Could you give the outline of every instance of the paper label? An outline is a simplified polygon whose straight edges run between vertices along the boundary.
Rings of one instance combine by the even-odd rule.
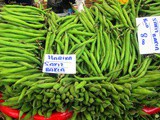
[[[50,54],[49,54],[46,54],[44,59],[43,70],[44,73],[49,73],[64,74],[76,74],[76,56],[75,54],[67,55]]]
[[[146,17],[136,18],[136,24],[138,28],[138,38],[139,46],[140,54],[147,54],[160,53],[160,16],[155,16],[157,17]]]
[[[84,7],[83,7],[85,3],[85,0],[75,0],[75,1],[77,5],[77,10],[80,12],[84,10]]]

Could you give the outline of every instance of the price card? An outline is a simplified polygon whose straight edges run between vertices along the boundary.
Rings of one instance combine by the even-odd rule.
[[[75,54],[67,55],[50,54],[46,54],[44,59],[43,70],[44,73],[48,73],[63,74],[75,74],[76,72],[76,56]]]
[[[85,0],[75,0],[75,1],[77,5],[77,10],[80,12],[84,10],[84,7],[83,7],[85,3]]]
[[[136,24],[138,28],[138,38],[139,46],[140,54],[147,54],[160,53],[160,16],[155,16],[157,17],[146,17],[136,18]]]

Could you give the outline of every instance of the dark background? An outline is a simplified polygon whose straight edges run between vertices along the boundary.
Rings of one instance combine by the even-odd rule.
[[[18,2],[18,4],[23,3],[28,5],[32,5],[34,1],[35,0],[15,0],[17,4]],[[8,4],[14,0],[5,0],[5,3]]]
[[[67,9],[71,8],[71,7],[70,3],[74,4],[75,2],[75,0],[48,0],[47,5],[48,8],[52,8],[53,11],[57,13],[63,13],[64,8],[65,9]]]
[[[71,6],[70,3],[74,4],[75,2],[75,0],[48,0],[47,3],[47,8],[52,8],[53,11],[57,13],[63,13],[64,11],[64,9],[68,9],[72,7]],[[35,0],[5,0],[5,3],[8,4],[14,1],[18,4],[31,5],[33,5],[34,1]]]

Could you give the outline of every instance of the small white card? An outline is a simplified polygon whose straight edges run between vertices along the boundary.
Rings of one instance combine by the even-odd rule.
[[[50,54],[49,54],[47,54],[43,57],[46,57],[44,58],[43,71],[44,73],[48,73],[63,74],[76,74],[76,56],[75,54],[67,55]]]
[[[154,16],[152,17],[146,17],[136,18],[136,24],[138,28],[138,38],[139,46],[140,54],[147,54],[160,53],[160,16]]]

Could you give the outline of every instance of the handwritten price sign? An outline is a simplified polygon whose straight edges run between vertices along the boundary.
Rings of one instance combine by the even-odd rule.
[[[43,71],[44,73],[48,73],[63,74],[75,74],[76,72],[76,55],[64,55],[50,54],[46,54],[45,57],[43,67]]]
[[[155,16],[157,17],[148,17],[136,18],[136,22],[138,29],[138,38],[139,46],[140,54],[147,54],[160,53],[160,16]]]

